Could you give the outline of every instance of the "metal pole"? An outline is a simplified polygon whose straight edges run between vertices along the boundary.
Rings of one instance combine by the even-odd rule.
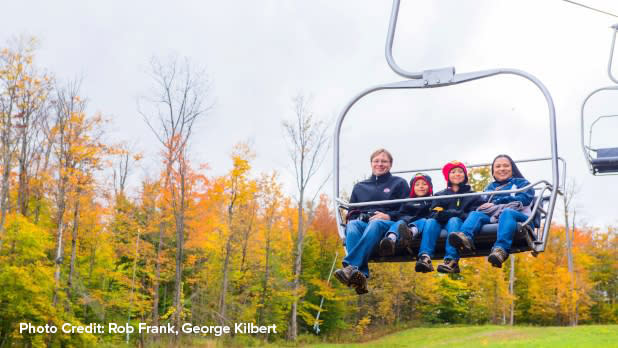
[[[514,322],[514,293],[515,271],[515,255],[513,254],[514,255],[510,255],[511,259],[511,265],[509,281],[509,294],[511,295],[510,314],[510,326],[513,326]]]
[[[405,78],[414,79],[421,79],[424,73],[420,72],[410,72],[403,69],[396,63],[393,57],[392,50],[393,43],[399,10],[400,0],[393,0],[391,15],[387,35],[385,50],[385,54],[387,62],[390,68],[397,74]]]
[[[134,263],[133,267],[132,284],[131,298],[128,311],[127,327],[128,327],[130,321],[131,315],[131,309],[133,302],[134,298],[135,284],[136,268],[137,260],[139,256],[139,250],[140,230],[138,227],[138,232],[136,240],[136,250]],[[130,334],[128,329],[127,328],[126,339],[126,343],[128,344],[129,342],[129,338]]]
[[[618,24],[616,24],[611,27],[614,31],[610,51],[608,66],[608,75],[611,81],[618,84],[618,80],[614,77],[611,70],[612,68],[612,64],[613,56],[615,45],[616,37],[618,33]]]
[[[314,329],[317,335],[320,331],[319,326],[319,319],[323,305],[324,301],[324,296],[322,296],[318,312],[315,319],[314,328]],[[337,251],[331,267],[327,281],[327,286],[330,282],[330,281],[338,256],[338,252]]]

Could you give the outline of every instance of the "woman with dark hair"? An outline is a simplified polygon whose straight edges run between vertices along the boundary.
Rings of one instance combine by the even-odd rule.
[[[494,219],[498,220],[497,238],[488,259],[492,266],[501,268],[502,264],[508,257],[514,236],[517,230],[517,223],[526,221],[531,213],[530,207],[534,198],[534,189],[531,188],[523,192],[499,195],[495,193],[483,196],[484,203],[475,211],[470,214],[461,227],[461,232],[455,232],[448,235],[448,242],[461,251],[474,249],[473,239],[483,225],[489,223]],[[495,181],[489,184],[484,191],[489,192],[522,188],[530,184],[523,176],[510,156],[502,154],[495,157],[492,163],[491,172]]]

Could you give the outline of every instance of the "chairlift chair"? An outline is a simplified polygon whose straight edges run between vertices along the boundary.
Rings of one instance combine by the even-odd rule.
[[[390,204],[424,200],[436,200],[444,197],[433,197],[411,198],[375,202],[350,203],[340,198],[340,170],[339,166],[340,150],[340,133],[343,122],[348,112],[357,101],[370,94],[381,90],[406,89],[440,88],[505,74],[523,77],[538,87],[547,102],[549,117],[551,156],[544,158],[526,159],[515,162],[550,161],[552,168],[551,181],[542,180],[524,187],[511,190],[497,191],[495,195],[499,195],[523,192],[533,187],[537,192],[529,219],[520,224],[513,243],[512,252],[531,251],[535,255],[545,250],[557,195],[564,186],[564,181],[560,184],[558,162],[562,160],[563,176],[567,164],[558,156],[556,131],[555,110],[552,98],[545,86],[534,76],[524,71],[513,69],[496,69],[457,74],[454,67],[426,70],[419,72],[409,72],[399,67],[393,58],[392,47],[399,9],[400,0],[393,0],[393,3],[386,43],[386,59],[392,70],[406,80],[374,86],[364,90],[349,101],[339,116],[334,131],[333,162],[334,177],[333,182],[335,212],[339,236],[345,244],[345,225],[342,215],[342,210],[357,209],[365,206]],[[476,252],[461,255],[461,257],[471,257],[488,255],[496,238],[497,224],[489,224],[484,226],[479,235],[475,238]],[[371,257],[371,262],[391,262],[412,261],[416,259],[416,254],[399,249],[394,256],[382,257],[375,253]],[[435,257],[443,256],[447,232],[443,230],[437,244]],[[483,191],[464,194],[450,195],[449,198],[483,195]],[[417,251],[421,240],[414,240],[411,247]],[[427,169],[392,172],[397,173],[429,171]],[[468,165],[473,168],[489,164]]]
[[[590,172],[594,175],[614,175],[618,174],[618,147],[602,148],[596,148],[592,147],[592,131],[594,126],[597,122],[618,116],[618,115],[602,115],[597,117],[592,123],[589,130],[588,145],[585,144],[585,127],[584,123],[585,111],[585,106],[592,96],[602,92],[618,90],[618,86],[610,86],[600,88],[594,91],[587,96],[582,104],[581,111],[581,146],[588,164]],[[615,46],[616,38],[618,34],[618,23],[611,27],[614,32],[610,50],[610,54],[608,64],[608,75],[611,81],[618,84],[618,80],[612,75],[612,66],[613,54]]]

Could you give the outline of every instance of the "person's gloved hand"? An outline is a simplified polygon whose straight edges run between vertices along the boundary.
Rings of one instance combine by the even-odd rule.
[[[458,211],[454,209],[448,209],[446,210],[442,210],[434,213],[432,217],[433,218],[437,220],[440,224],[444,224],[448,222],[448,220],[452,218],[453,217],[461,217],[461,212]]]
[[[440,213],[444,211],[444,209],[443,208],[438,206],[433,208],[430,215],[429,216],[430,219],[434,219],[438,221],[439,221],[439,219]]]
[[[443,218],[445,221],[446,222],[450,219],[454,217],[460,217],[461,219],[461,212],[455,209],[448,209],[442,212]]]

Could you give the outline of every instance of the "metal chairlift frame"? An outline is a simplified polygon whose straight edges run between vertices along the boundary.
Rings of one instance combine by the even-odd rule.
[[[595,90],[585,98],[582,104],[580,113],[581,117],[580,124],[581,146],[588,166],[591,174],[598,176],[607,175],[618,175],[618,169],[611,169],[607,172],[601,172],[600,166],[595,166],[594,161],[599,159],[598,155],[598,150],[613,150],[611,149],[597,149],[591,147],[592,129],[595,124],[602,119],[618,117],[618,115],[603,115],[596,118],[592,123],[589,130],[588,145],[585,144],[585,127],[584,123],[585,113],[585,106],[592,96],[604,91],[618,91],[618,85],[599,88]],[[618,84],[618,79],[612,75],[612,66],[613,56],[615,48],[616,38],[618,34],[618,23],[610,27],[614,30],[609,56],[607,72],[611,81]],[[596,159],[592,156],[592,152],[597,153]],[[618,153],[618,148],[615,149]]]
[[[335,212],[340,238],[345,241],[345,225],[343,221],[341,209],[374,205],[382,205],[415,201],[441,199],[437,197],[410,198],[376,202],[350,203],[339,198],[340,188],[340,170],[339,166],[340,150],[340,133],[343,122],[348,112],[356,102],[365,96],[377,91],[393,89],[415,89],[444,87],[504,74],[520,76],[532,82],[542,93],[547,103],[549,116],[551,156],[547,158],[522,160],[528,162],[543,160],[550,160],[552,168],[552,182],[542,180],[522,188],[496,192],[496,194],[507,194],[523,192],[531,188],[540,191],[541,198],[536,200],[531,216],[523,225],[529,225],[536,213],[541,212],[544,216],[544,222],[541,227],[538,227],[530,248],[535,254],[544,251],[546,246],[557,195],[560,191],[556,127],[555,110],[552,98],[546,87],[534,76],[524,71],[504,68],[456,74],[454,67],[426,70],[419,72],[410,72],[400,68],[393,58],[392,51],[393,42],[399,9],[400,0],[393,0],[392,8],[385,49],[386,60],[393,71],[408,80],[391,83],[377,85],[364,90],[351,99],[346,105],[339,116],[334,130],[333,163],[334,176],[333,181],[333,192]],[[452,195],[448,198],[484,195],[483,191],[473,193]],[[545,209],[540,207],[542,202],[550,201]],[[563,162],[563,168],[567,164]]]

